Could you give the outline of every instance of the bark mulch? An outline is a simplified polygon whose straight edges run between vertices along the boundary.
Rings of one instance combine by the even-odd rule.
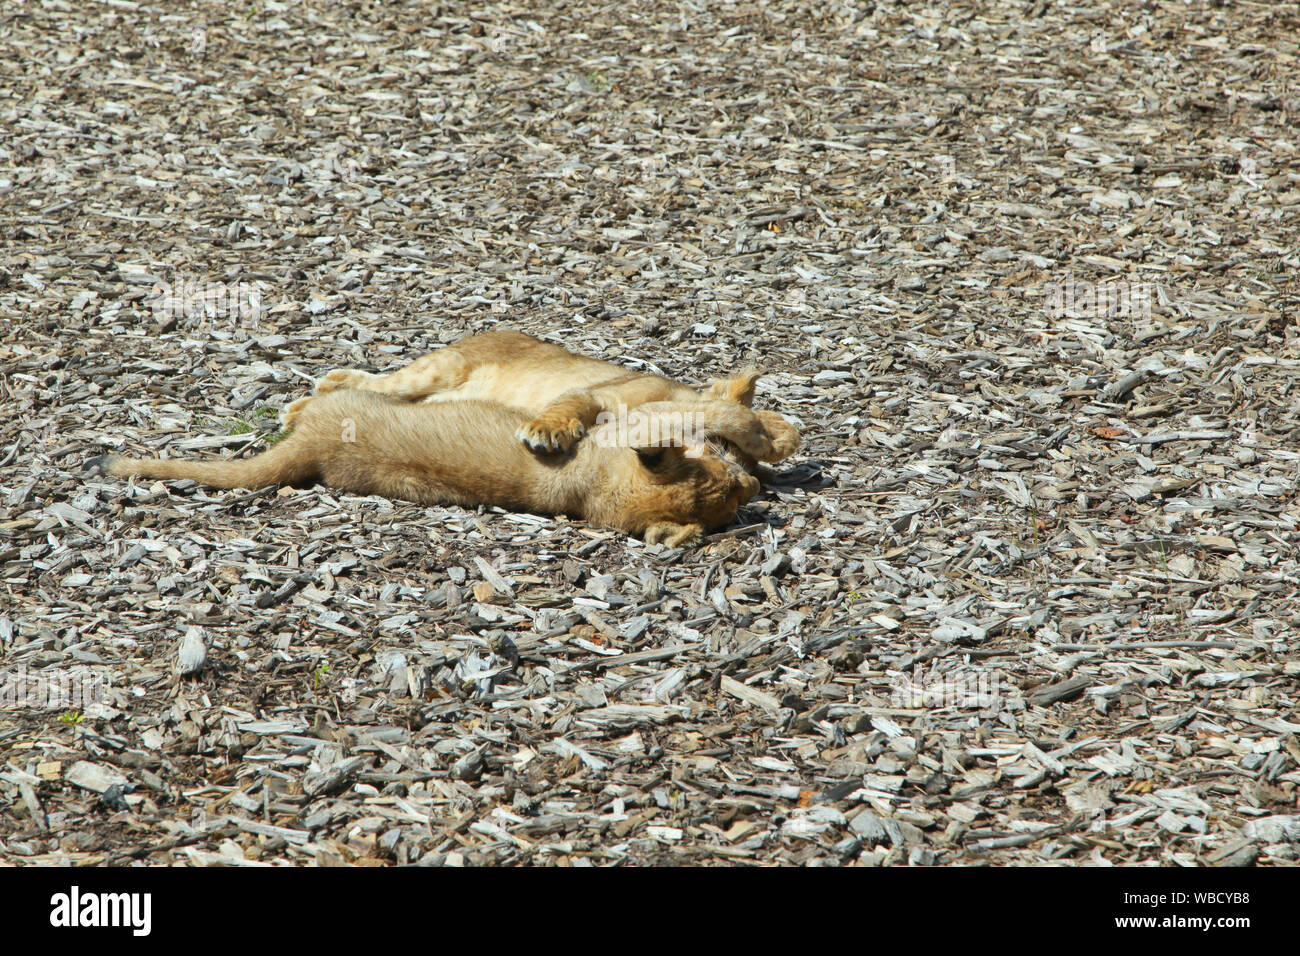
[[[366,864],[1292,865],[1300,854],[1297,593],[1298,343],[1297,17],[1290,5],[1255,3],[604,3],[42,0],[0,10],[0,695],[0,860],[10,863]],[[493,327],[518,327],[596,356],[694,381],[754,363],[768,371],[758,398],[801,422],[806,443],[737,521],[695,550],[668,550],[557,518],[415,505],[317,490],[237,492],[83,477],[81,462],[108,449],[190,456],[253,454],[275,437],[275,412],[334,366],[391,369],[440,344]]]

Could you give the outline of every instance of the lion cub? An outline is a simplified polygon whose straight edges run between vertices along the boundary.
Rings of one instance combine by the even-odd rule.
[[[493,401],[525,413],[527,418],[516,430],[516,437],[535,451],[568,451],[599,420],[653,402],[695,403],[721,401],[751,407],[759,372],[748,370],[699,390],[658,375],[638,373],[610,363],[574,354],[561,347],[516,331],[494,331],[473,336],[423,356],[399,370],[382,375],[347,369],[334,369],[316,382],[315,395],[324,395],[343,388],[383,393],[405,402],[442,403],[477,399]],[[776,444],[776,462],[790,455],[799,447],[799,432],[775,411],[755,412]],[[282,424],[290,429],[310,398],[293,401],[282,413]],[[749,458],[744,464],[751,471],[756,463]]]
[[[726,524],[760,490],[756,478],[717,454],[698,454],[681,424],[689,420],[692,433],[726,441],[756,460],[776,460],[784,451],[759,417],[739,403],[719,401],[663,402],[641,405],[638,434],[652,436],[629,446],[615,423],[602,425],[568,451],[537,453],[514,437],[531,422],[528,415],[506,405],[472,398],[420,406],[374,391],[338,390],[299,405],[291,434],[266,452],[247,460],[201,462],[109,456],[91,461],[88,467],[111,475],[190,479],[218,488],[323,483],[342,490],[405,499],[427,504],[483,505],[572,516],[673,546],[697,542],[705,530]]]

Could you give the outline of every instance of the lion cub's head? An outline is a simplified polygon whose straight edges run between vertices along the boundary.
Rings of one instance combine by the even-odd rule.
[[[734,519],[737,509],[758,494],[760,483],[741,466],[706,447],[678,445],[608,448],[601,450],[600,488],[588,497],[589,519],[642,536],[649,542],[663,542],[672,546],[697,543],[706,530],[723,526]]]
[[[739,401],[708,399],[697,402],[652,402],[618,416],[609,416],[587,435],[583,444],[599,459],[606,486],[600,506],[605,523],[673,545],[700,536],[705,529],[722,526],[734,519],[737,509],[758,494],[760,482],[750,473],[756,461],[778,461],[798,447],[798,430],[774,413],[757,413]]]
[[[640,534],[656,524],[698,525],[705,529],[723,526],[733,520],[738,508],[755,497],[760,487],[758,480],[739,465],[711,448],[669,446],[633,450],[636,471],[632,475],[632,495],[627,505]]]

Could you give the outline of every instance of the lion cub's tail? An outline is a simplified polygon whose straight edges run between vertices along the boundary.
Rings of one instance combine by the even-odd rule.
[[[292,437],[252,459],[232,461],[202,461],[129,458],[115,455],[94,459],[86,465],[88,469],[120,477],[136,476],[161,479],[190,479],[214,488],[244,488],[255,489],[277,484],[301,484],[319,480],[320,465],[293,442]]]

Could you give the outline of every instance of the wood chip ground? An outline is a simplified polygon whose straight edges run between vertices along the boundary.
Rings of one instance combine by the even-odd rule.
[[[0,860],[11,863],[353,864],[1292,865],[1300,854],[1296,485],[1300,465],[1296,16],[1292,5],[1244,2],[618,3],[32,0],[0,10],[0,670]],[[693,551],[668,551],[560,519],[412,505],[318,490],[236,492],[82,477],[83,460],[116,449],[180,455],[254,453],[275,433],[274,412],[334,366],[389,369],[445,342],[498,326],[521,328],[597,356],[693,381],[753,363],[769,371],[758,399],[800,420],[807,442],[736,523]],[[30,697],[60,679],[104,684],[87,700]]]

